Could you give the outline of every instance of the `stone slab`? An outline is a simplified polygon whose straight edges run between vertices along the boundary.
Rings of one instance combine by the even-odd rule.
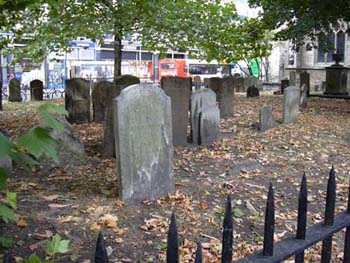
[[[272,107],[270,106],[265,106],[261,108],[259,112],[259,130],[261,131],[265,131],[272,128],[276,127],[276,123],[273,116]]]
[[[283,124],[288,124],[297,121],[300,111],[299,113],[300,93],[300,89],[297,87],[293,86],[289,86],[284,90],[283,105],[283,121],[282,119]]]
[[[172,169],[173,150],[172,139],[171,99],[165,95],[164,91],[157,86],[152,84],[136,84],[128,87],[122,90],[120,95],[114,101],[114,124],[116,156],[117,172],[119,188],[119,195],[122,200],[128,200],[132,201],[148,199],[155,200],[174,191],[174,181]]]
[[[203,108],[200,110],[199,119],[199,132],[198,139],[199,145],[206,145],[211,143],[215,141],[218,137],[219,133],[220,115],[220,111],[218,107],[216,106],[211,106]]]
[[[31,100],[36,101],[43,101],[43,82],[40,80],[37,79],[30,82],[30,92]]]
[[[113,83],[108,81],[100,81],[95,84],[93,88],[92,94],[93,114],[93,120],[96,122],[103,122],[105,119],[106,109],[109,92],[109,90],[113,89],[114,87]]]
[[[9,94],[8,101],[13,102],[20,102],[22,101],[21,92],[20,82],[18,79],[14,78],[12,78],[9,82],[8,87],[9,85]]]

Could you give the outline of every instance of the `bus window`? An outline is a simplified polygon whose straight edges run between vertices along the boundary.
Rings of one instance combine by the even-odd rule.
[[[175,69],[175,63],[161,63],[161,69],[164,70],[171,70]]]

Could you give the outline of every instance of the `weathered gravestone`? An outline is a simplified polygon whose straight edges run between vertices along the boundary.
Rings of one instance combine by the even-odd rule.
[[[276,123],[273,116],[272,107],[270,106],[265,106],[261,108],[259,114],[259,130],[261,131],[265,131],[272,128],[276,127]]]
[[[31,100],[36,101],[43,101],[43,82],[40,80],[37,79],[30,82],[30,94]]]
[[[234,90],[237,92],[245,92],[244,85],[244,78],[240,77],[235,77],[234,80]]]
[[[281,94],[283,94],[285,89],[289,86],[289,80],[287,79],[282,79],[281,82]]]
[[[300,75],[300,84],[301,86],[306,85],[306,90],[307,88],[306,93],[308,98],[310,95],[310,74],[306,72],[308,71],[303,71]]]
[[[102,122],[105,120],[106,108],[109,92],[109,90],[113,89],[114,87],[113,83],[108,81],[100,81],[95,84],[92,93],[93,113],[93,118],[95,122]]]
[[[65,101],[65,107],[69,114],[67,119],[71,123],[85,123],[89,122],[90,118],[90,82],[82,78],[73,78],[66,80]]]
[[[296,72],[294,71],[290,71],[289,74],[289,85],[294,86],[296,85]]]
[[[102,156],[105,158],[113,158],[115,155],[115,148],[113,120],[114,119],[113,114],[114,116],[113,107],[113,99],[119,96],[122,89],[132,85],[140,83],[139,78],[131,75],[124,75],[116,78],[115,84],[112,88],[108,90],[106,105],[106,110],[104,126],[104,136],[102,148]]]
[[[219,134],[220,115],[220,111],[218,107],[216,106],[211,106],[202,109],[199,114],[199,125],[198,144],[200,145],[204,145],[209,144],[216,140]]]
[[[247,97],[259,97],[259,89],[254,85],[250,86],[247,90]]]
[[[5,171],[7,176],[10,176],[12,172],[12,159],[7,155],[0,158],[0,168],[3,168]]]
[[[20,81],[18,79],[14,78],[12,78],[9,82],[9,94],[8,101],[13,102],[21,102],[22,100],[21,94]]]
[[[192,86],[191,82],[191,78],[171,77],[163,77],[161,80],[161,88],[164,90],[165,94],[171,98],[172,127],[173,140],[173,144],[177,146],[183,146],[187,144],[187,136],[188,118],[189,104]]]
[[[194,84],[195,90],[197,90],[201,89],[201,80],[200,76],[195,76],[194,79]]]
[[[209,88],[213,90],[216,94],[217,101],[219,102],[220,116],[222,118],[228,118],[233,117],[234,113],[233,107],[235,106],[233,105],[234,99],[234,79],[233,77],[229,77],[221,78],[215,77],[209,79]]]
[[[190,108],[191,124],[191,139],[192,143],[197,144],[199,144],[199,115],[202,110],[211,106],[216,106],[216,96],[215,92],[210,89],[200,89],[202,90],[195,91],[191,96]]]
[[[301,87],[300,94],[300,108],[305,109],[307,106],[307,95],[308,89],[306,85],[307,84],[303,84]]]
[[[137,84],[122,90],[120,96],[114,99],[114,121],[115,137],[116,159],[119,188],[119,195],[122,200],[141,200],[146,199],[155,200],[165,195],[174,191],[174,182],[172,170],[172,158],[173,154],[172,137],[171,104],[170,98],[160,89],[156,85],[150,84]]]
[[[293,86],[289,86],[284,90],[283,105],[283,121],[282,119],[283,124],[286,124],[294,122],[298,119],[299,113],[300,93],[300,89],[297,87]]]

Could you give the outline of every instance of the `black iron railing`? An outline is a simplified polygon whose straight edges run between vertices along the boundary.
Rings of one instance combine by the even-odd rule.
[[[289,237],[275,244],[273,239],[274,235],[275,215],[273,186],[270,183],[268,194],[265,216],[264,239],[263,249],[247,257],[236,261],[239,263],[272,263],[281,262],[291,257],[295,256],[295,262],[300,263],[304,262],[304,251],[322,240],[321,263],[327,263],[331,262],[332,236],[346,227],[343,263],[350,263],[350,187],[349,189],[347,210],[336,216],[334,215],[335,209],[336,190],[335,173],[333,166],[329,175],[327,189],[325,218],[324,222],[310,226],[307,230],[307,182],[305,174],[302,179],[299,196],[297,227],[296,237]],[[227,199],[223,224],[222,249],[221,263],[232,263],[233,235],[233,227],[231,201],[230,196]],[[168,234],[166,263],[179,263],[179,251],[178,238],[175,215],[172,213]],[[98,237],[96,249],[95,263],[108,263],[108,258],[101,232]],[[197,246],[197,250],[195,258],[195,263],[202,263],[202,251],[200,243]]]

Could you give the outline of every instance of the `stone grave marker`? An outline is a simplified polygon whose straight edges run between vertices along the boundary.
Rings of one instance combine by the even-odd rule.
[[[307,98],[308,88],[305,83],[301,86],[300,95],[300,107],[301,109],[305,109],[307,106]]]
[[[123,75],[116,79],[115,85],[112,88],[108,90],[106,105],[106,109],[104,125],[104,136],[102,148],[102,156],[105,158],[113,158],[115,155],[115,148],[113,120],[114,119],[113,114],[114,114],[113,107],[113,99],[119,96],[122,89],[132,85],[140,83],[140,79],[134,76],[130,75]]]
[[[199,143],[199,115],[203,107],[203,109],[204,109],[211,106],[216,106],[216,96],[215,92],[210,89],[202,89],[192,93],[191,98],[190,105],[191,127],[191,139],[192,143],[197,144]]]
[[[30,82],[30,94],[31,100],[36,101],[43,101],[43,82],[40,80],[37,79]]]
[[[13,102],[20,102],[22,101],[21,92],[20,82],[18,79],[14,78],[12,78],[9,82],[8,87],[9,85],[9,94],[8,101]]]
[[[254,85],[250,86],[247,90],[247,97],[259,97],[259,89]]]
[[[287,79],[282,79],[281,82],[281,94],[283,94],[286,87],[287,88],[289,85],[289,80]]]
[[[310,95],[310,74],[306,72],[308,71],[303,71],[300,75],[300,84],[302,87],[305,83],[306,87],[307,90],[306,91],[307,97],[311,96]]]
[[[164,90],[165,94],[171,98],[172,127],[173,141],[173,145],[178,146],[185,146],[187,143],[187,136],[188,118],[189,104],[191,93],[192,85],[191,78],[172,77],[163,77],[161,80],[161,88]]]
[[[296,85],[296,72],[294,71],[290,71],[289,74],[289,85],[294,86]]]
[[[200,76],[195,76],[194,79],[194,84],[195,90],[197,90],[201,89],[201,80]]]
[[[265,106],[261,108],[259,112],[259,130],[261,131],[265,131],[272,128],[276,127],[276,123],[273,116],[272,107],[270,106]]]
[[[136,84],[128,87],[122,90],[120,96],[114,99],[114,123],[116,154],[117,173],[119,186],[119,195],[122,200],[145,200],[143,199],[155,200],[174,191],[174,180],[172,170],[172,161],[173,153],[172,138],[171,101],[169,97],[165,95],[164,91],[157,86],[152,84]]]
[[[228,118],[233,117],[234,113],[233,109],[234,93],[234,81],[233,77],[228,77],[222,78],[214,77],[209,79],[209,88],[215,92],[218,103],[219,103],[220,115],[221,118]]]
[[[88,80],[81,78],[66,79],[65,103],[65,107],[69,114],[67,119],[71,123],[85,123],[89,122],[90,118],[90,83]]]
[[[290,86],[285,89],[283,100],[283,121],[282,119],[283,124],[293,123],[294,122],[298,119],[299,113],[300,93],[300,89],[294,86]]]
[[[106,109],[106,105],[107,103],[109,90],[112,90],[114,87],[113,83],[108,81],[100,81],[95,84],[93,88],[92,94],[93,114],[93,120],[96,122],[103,122],[105,119]]]
[[[235,92],[245,92],[244,87],[244,78],[240,77],[235,77],[234,80],[234,88]]]
[[[199,125],[198,144],[200,145],[204,145],[209,144],[216,140],[218,138],[219,132],[220,116],[220,112],[219,108],[215,105],[216,106],[211,106],[203,108],[200,112],[199,115]]]

